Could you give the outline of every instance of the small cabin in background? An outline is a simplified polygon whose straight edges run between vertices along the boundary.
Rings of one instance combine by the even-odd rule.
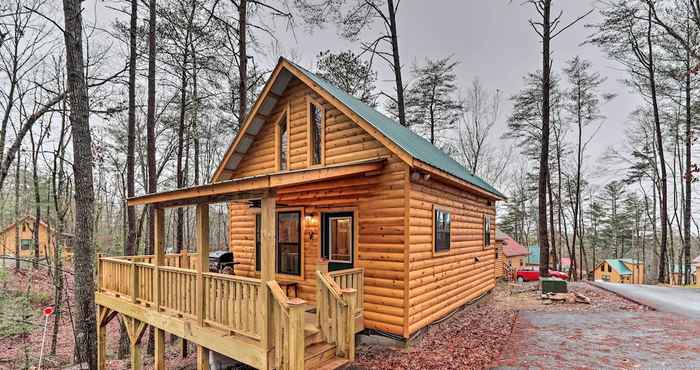
[[[641,262],[634,259],[606,259],[596,266],[592,273],[594,277],[594,280],[599,280],[616,283],[639,284],[645,284],[645,271],[644,266]]]
[[[20,257],[29,258],[34,257],[35,253],[33,238],[33,234],[36,218],[28,215],[22,218],[19,222],[15,222],[8,225],[0,232],[0,255],[11,256],[15,256],[16,252],[16,228],[18,223],[20,228],[19,232],[20,246]],[[42,220],[39,220],[39,254],[40,258],[52,257],[54,253],[54,248],[59,242],[62,247],[64,256],[71,254],[70,241],[71,235],[57,232]]]
[[[522,267],[526,266],[528,257],[530,253],[527,248],[524,247],[508,235],[497,229],[497,238],[496,236],[501,263],[497,262],[497,268],[500,268],[500,275],[497,272],[497,276],[505,276],[516,271]]]
[[[683,265],[674,264],[671,272],[669,275],[669,281],[671,285],[686,285],[684,282]],[[686,283],[692,285],[697,284],[696,274],[697,276],[697,264],[694,260],[691,264],[690,282]],[[700,259],[699,256],[696,260]]]

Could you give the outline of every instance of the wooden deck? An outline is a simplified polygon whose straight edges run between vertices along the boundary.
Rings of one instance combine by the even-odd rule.
[[[359,268],[329,273],[326,266],[320,265],[317,272],[317,296],[315,304],[311,306],[304,300],[288,297],[275,280],[264,283],[261,279],[198,271],[195,267],[201,263],[197,254],[163,255],[162,265],[153,264],[155,256],[98,257],[96,302],[98,306],[100,363],[104,365],[105,333],[104,326],[114,317],[118,317],[126,323],[134,349],[148,324],[156,329],[156,368],[164,368],[162,354],[164,344],[160,338],[166,331],[198,345],[198,368],[206,368],[206,354],[209,349],[259,369],[336,368],[354,359],[354,334],[362,328],[363,298],[363,270]],[[132,358],[133,368],[140,368],[140,358]],[[268,303],[272,306],[270,310],[264,309]]]

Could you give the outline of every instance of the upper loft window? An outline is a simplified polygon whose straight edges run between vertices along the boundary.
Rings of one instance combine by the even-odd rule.
[[[323,107],[317,102],[309,98],[308,103],[309,131],[309,165],[312,166],[322,164],[323,150],[324,117],[325,116]]]
[[[278,145],[277,150],[278,170],[283,171],[288,170],[289,150],[288,125],[288,116],[286,111],[282,116],[278,122],[277,127],[277,136],[276,140]]]

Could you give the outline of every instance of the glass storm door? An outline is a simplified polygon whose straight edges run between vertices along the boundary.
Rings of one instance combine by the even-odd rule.
[[[332,271],[352,268],[354,264],[354,217],[353,212],[335,212],[331,213],[323,213],[322,222],[322,237],[323,241],[322,252],[323,257],[329,260],[329,270]]]

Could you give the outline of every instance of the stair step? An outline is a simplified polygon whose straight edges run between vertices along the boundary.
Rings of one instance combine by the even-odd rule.
[[[321,363],[319,367],[314,368],[320,370],[335,370],[340,368],[348,364],[349,363],[348,359],[335,357],[325,362]]]
[[[336,346],[323,342],[322,343],[318,343],[308,346],[305,350],[305,367],[311,369],[317,368],[324,363],[329,360],[333,359],[335,356]]]

